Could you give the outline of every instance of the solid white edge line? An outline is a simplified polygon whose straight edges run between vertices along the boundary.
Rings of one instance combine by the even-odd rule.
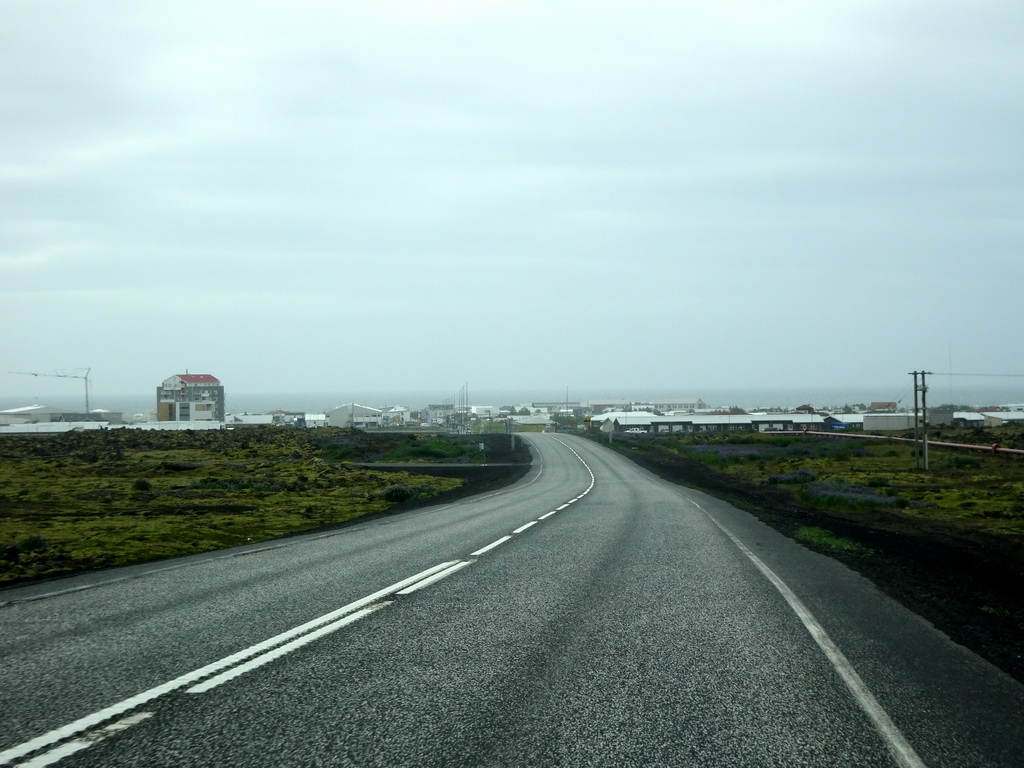
[[[362,609],[309,633],[236,666],[185,691],[190,694],[203,693],[281,657],[345,626],[349,625],[391,603],[382,602]]]
[[[861,708],[868,716],[886,743],[898,764],[905,768],[927,768],[924,763],[849,661],[811,612],[774,571],[762,561],[731,532],[698,504],[691,502],[721,530],[751,561],[772,584],[783,597],[825,654],[846,685]]]
[[[454,561],[439,564],[313,620],[193,671],[27,741],[0,752],[0,766],[71,737],[177,689],[191,684],[271,648],[294,637],[363,607],[433,574],[452,566]]]
[[[513,537],[510,535],[506,535],[486,546],[470,554],[471,557],[477,557],[489,551],[506,542]]]
[[[26,762],[20,764],[19,768],[45,768],[56,763],[65,758],[90,747],[111,736],[151,717],[155,713],[149,712],[140,712],[122,719],[100,729],[86,738],[77,739],[64,743],[53,749],[37,756]]]
[[[408,587],[395,593],[397,595],[407,595],[432,584],[471,564],[472,561],[463,561],[453,565],[444,571],[439,572]]]
[[[512,534],[518,534],[537,524],[536,520],[527,523],[514,530]]]

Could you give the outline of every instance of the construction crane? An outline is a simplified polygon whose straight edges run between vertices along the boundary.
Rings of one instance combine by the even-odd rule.
[[[62,370],[45,373],[10,371],[8,372],[13,374],[49,377],[74,378],[83,379],[85,387],[85,412],[87,415],[90,411],[89,396],[89,376],[92,368],[85,368],[83,369],[71,369],[74,371],[84,371],[84,373],[70,373]]]

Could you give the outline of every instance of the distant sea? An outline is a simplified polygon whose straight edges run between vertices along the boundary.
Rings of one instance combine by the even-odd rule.
[[[517,406],[539,402],[588,402],[611,398],[639,402],[700,399],[711,407],[726,408],[736,406],[749,410],[772,407],[791,409],[807,403],[819,409],[831,409],[861,403],[889,401],[912,408],[914,399],[912,379],[908,376],[906,382],[897,385],[769,388],[717,388],[683,387],[673,390],[659,388],[564,390],[467,390],[470,405]],[[238,393],[226,388],[227,412],[265,413],[276,409],[301,412],[320,412],[351,402],[374,407],[401,405],[417,411],[429,404],[453,401],[453,392],[397,391]],[[948,403],[973,406],[1024,404],[1024,378],[1015,386],[1005,386],[1005,379],[1001,385],[991,385],[961,378],[948,379],[937,375],[929,379],[928,403],[930,407]],[[90,407],[123,412],[127,418],[155,409],[154,392],[122,394],[90,392]],[[71,410],[84,409],[83,395],[76,393],[56,396],[35,394],[0,394],[0,410],[38,404]]]

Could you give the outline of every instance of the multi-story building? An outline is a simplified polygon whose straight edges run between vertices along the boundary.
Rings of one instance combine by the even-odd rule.
[[[186,374],[175,375],[165,380],[156,390],[158,421],[175,421],[179,422],[196,421],[225,421],[225,409],[224,388],[216,377],[209,374]]]

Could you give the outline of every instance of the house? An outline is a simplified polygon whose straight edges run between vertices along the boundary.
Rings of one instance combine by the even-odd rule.
[[[210,374],[192,374],[186,373],[172,376],[165,380],[156,390],[157,404],[157,421],[162,422],[178,422],[225,421],[225,407],[224,388],[219,380]]]
[[[824,417],[825,429],[835,431],[856,429],[861,431],[864,426],[864,414],[845,413],[827,415]]]

